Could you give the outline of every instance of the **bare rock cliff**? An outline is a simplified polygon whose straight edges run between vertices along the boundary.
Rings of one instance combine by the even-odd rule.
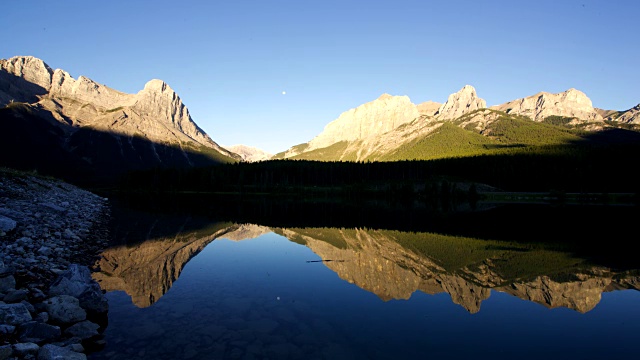
[[[309,146],[306,150],[310,150],[327,147],[341,141],[352,141],[361,140],[377,136],[392,130],[419,117],[420,114],[415,104],[413,104],[407,96],[392,96],[388,94],[382,94],[378,99],[349,110],[343,113],[335,120],[326,125],[325,129],[319,135],[309,142]]]
[[[102,107],[108,109],[118,106],[129,106],[134,103],[134,99],[131,95],[120,92],[103,85],[99,84],[88,78],[81,76],[76,80],[70,74],[65,71],[57,68],[52,75],[51,87],[49,91],[49,98],[70,98],[85,104],[91,104],[97,107]]]
[[[30,56],[20,56],[0,61],[0,107],[12,101],[36,103],[62,123],[72,125],[77,128],[87,126],[92,128],[129,136],[140,136],[156,143],[166,144],[187,145],[194,147],[202,146],[213,149],[228,157],[239,159],[239,156],[221,147],[210,138],[192,119],[187,108],[177,94],[165,82],[155,79],[148,82],[143,89],[136,94],[127,94],[98,83],[84,76],[75,79],[66,71],[60,69],[52,70],[43,60]]]
[[[527,97],[511,101],[502,105],[494,106],[491,108],[503,111],[509,114],[523,115],[539,122],[550,116],[559,116],[576,118],[580,120],[589,121],[603,121],[602,117],[594,108],[590,99],[582,92],[573,88],[561,93],[553,94],[546,92],[541,92],[532,96]]]
[[[40,59],[30,56],[24,57],[15,57],[8,59],[0,59],[0,106],[3,106],[12,101],[23,102],[34,102],[38,100],[38,96],[47,94],[51,86],[51,79],[53,71],[49,66]]]
[[[189,112],[173,89],[168,86],[164,81],[155,79],[148,82],[142,90],[136,94],[136,101],[132,109],[141,115],[153,118],[161,119],[192,138],[203,145],[210,143],[210,139],[203,132],[191,119]]]
[[[640,104],[639,104],[634,107],[633,108],[626,111],[619,117],[614,120],[616,121],[628,124],[640,124]]]
[[[485,100],[478,97],[475,88],[469,85],[465,85],[460,91],[450,95],[445,103],[441,105],[437,112],[436,117],[441,120],[452,120],[470,112],[487,107]]]
[[[417,105],[418,110],[421,116],[422,115],[431,116],[435,116],[442,104],[437,102],[431,101],[427,101]]]

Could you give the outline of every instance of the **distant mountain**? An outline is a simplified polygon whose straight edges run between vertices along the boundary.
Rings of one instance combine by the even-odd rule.
[[[254,162],[268,160],[274,155],[261,149],[254,147],[239,144],[231,146],[225,147],[229,151],[239,155],[243,161],[250,162]]]
[[[15,154],[8,159],[4,158],[0,166],[21,166],[28,170],[35,169],[59,175],[75,172],[78,177],[84,180],[88,177],[101,180],[112,179],[125,171],[161,167],[179,167],[200,166],[240,160],[240,156],[221,147],[208,136],[192,119],[187,108],[175,91],[164,82],[156,79],[150,81],[137,94],[125,94],[81,76],[77,80],[61,69],[52,70],[43,60],[30,56],[20,56],[0,61],[0,108],[0,131],[3,148]],[[46,156],[47,162],[42,161]]]
[[[634,107],[625,111],[607,110],[599,109],[595,109],[601,116],[607,120],[617,122],[623,124],[640,125],[640,103]]]
[[[431,101],[417,105],[413,104],[406,96],[393,96],[385,94],[378,99],[345,112],[337,119],[327,125],[323,132],[309,142],[297,145],[283,152],[276,154],[274,158],[286,158],[331,161],[361,161],[429,159],[487,154],[515,147],[565,144],[569,141],[580,141],[581,131],[594,132],[617,127],[624,127],[631,130],[640,128],[633,125],[640,122],[640,106],[623,112],[606,111],[594,108],[589,98],[581,91],[573,89],[557,94],[542,92],[535,95],[488,108],[485,101],[477,96],[475,88],[467,84],[459,91],[449,96],[444,104]]]

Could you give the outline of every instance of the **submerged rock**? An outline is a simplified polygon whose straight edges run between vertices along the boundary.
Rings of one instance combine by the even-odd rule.
[[[86,360],[87,358],[85,354],[79,353],[66,348],[54,345],[48,344],[40,348],[37,355],[38,360],[59,360],[63,359],[68,360]]]

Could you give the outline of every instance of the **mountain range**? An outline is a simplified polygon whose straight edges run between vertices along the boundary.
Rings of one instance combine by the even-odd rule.
[[[123,93],[80,75],[77,80],[64,70],[50,68],[43,60],[30,56],[17,56],[0,60],[0,150],[5,154],[0,165],[38,171],[69,179],[89,179],[93,182],[111,180],[128,171],[167,167],[181,168],[235,162],[248,162],[272,159],[298,159],[344,161],[382,161],[442,158],[483,154],[512,148],[564,143],[580,140],[584,133],[593,133],[612,128],[640,130],[640,105],[624,111],[595,108],[585,93],[575,89],[555,94],[544,92],[491,107],[477,95],[475,88],[469,85],[450,95],[444,103],[430,101],[415,105],[408,97],[383,94],[379,98],[346,111],[333,121],[329,122],[321,133],[306,143],[300,144],[274,155],[243,144],[226,148],[219,145],[194,121],[177,93],[162,80],[152,79],[136,94]]]
[[[413,104],[407,96],[392,96],[384,93],[377,99],[344,112],[335,120],[329,123],[320,134],[308,142],[294,146],[283,152],[276,154],[274,158],[284,158],[319,160],[344,160],[359,161],[428,159],[487,153],[488,148],[509,145],[540,145],[526,143],[532,139],[509,139],[496,131],[497,125],[504,126],[506,122],[525,122],[527,126],[542,134],[552,132],[564,139],[573,136],[577,139],[579,133],[568,134],[566,129],[594,132],[615,128],[640,129],[640,105],[625,111],[617,111],[594,108],[590,99],[582,92],[573,88],[558,94],[544,92],[487,108],[486,101],[478,96],[473,86],[465,85],[461,90],[449,96],[446,102],[440,103],[431,101],[419,104]]]
[[[208,136],[192,119],[187,108],[173,89],[162,80],[152,79],[137,94],[127,94],[108,87],[83,76],[76,79],[62,69],[52,70],[43,60],[29,56],[20,56],[0,61],[0,142],[3,153],[12,155],[3,158],[3,165],[31,170],[36,169],[55,175],[97,181],[112,179],[125,171],[145,169],[156,167],[178,167],[201,166],[229,162],[240,161],[240,156],[221,147]]]

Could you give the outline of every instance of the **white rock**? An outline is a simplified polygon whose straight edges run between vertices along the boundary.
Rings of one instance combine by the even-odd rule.
[[[576,118],[580,120],[589,121],[603,121],[602,116],[593,108],[591,100],[582,92],[573,88],[564,92],[553,94],[546,92],[541,92],[532,96],[527,97],[511,101],[491,108],[504,111],[510,114],[522,115],[530,118],[535,121],[540,122],[550,116],[559,116]]]
[[[420,114],[415,104],[411,102],[408,96],[392,96],[388,94],[383,94],[377,99],[349,110],[343,113],[335,120],[326,125],[322,133],[321,133],[309,142],[309,146],[306,151],[326,147],[341,141],[355,141],[375,137],[392,130],[402,125],[410,122],[419,117]]]
[[[440,106],[436,115],[437,118],[443,120],[452,120],[470,112],[487,107],[486,105],[486,101],[477,96],[475,88],[469,85],[465,85],[461,90],[449,96],[447,101]]]
[[[45,63],[40,59],[30,56],[19,56],[4,60],[0,60],[0,69],[14,76],[22,78],[28,82],[39,86],[48,91],[51,86],[51,78],[54,71]]]

